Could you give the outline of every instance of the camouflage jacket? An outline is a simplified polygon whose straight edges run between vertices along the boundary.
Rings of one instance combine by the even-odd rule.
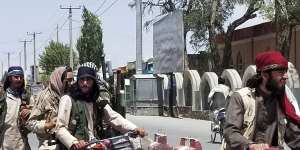
[[[54,132],[53,130],[49,131],[50,130],[46,131],[44,128],[45,123],[50,120],[56,117],[57,117],[58,107],[60,96],[54,91],[50,88],[48,87],[42,91],[37,95],[31,114],[26,125],[27,128],[31,131],[35,133],[36,133],[41,145],[45,140],[49,140]]]

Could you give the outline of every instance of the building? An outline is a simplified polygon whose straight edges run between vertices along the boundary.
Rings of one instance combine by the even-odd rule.
[[[275,44],[276,46],[275,40],[276,36],[275,29],[275,25],[270,22],[265,22],[267,23],[262,23],[257,25],[241,29],[235,31],[233,35],[232,48],[232,54],[233,64],[240,74],[241,75],[246,68],[250,65],[255,63],[255,57],[258,52],[265,51],[272,49],[275,49]],[[291,44],[289,54],[289,58],[286,58],[292,63],[293,63],[298,71],[300,70],[300,60],[296,60],[300,57],[300,52],[296,52],[300,47],[300,30],[299,25],[293,29]],[[222,50],[224,47],[224,39],[220,34],[217,38],[219,53],[222,59],[223,52]]]

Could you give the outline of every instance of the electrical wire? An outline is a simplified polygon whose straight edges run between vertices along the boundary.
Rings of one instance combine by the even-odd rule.
[[[104,0],[94,13],[96,14],[104,5],[107,0]]]
[[[101,13],[99,13],[101,14],[97,16],[99,17],[101,16],[108,11],[110,9],[111,9],[114,4],[118,1],[120,0],[114,0],[116,1],[112,1],[114,2]]]

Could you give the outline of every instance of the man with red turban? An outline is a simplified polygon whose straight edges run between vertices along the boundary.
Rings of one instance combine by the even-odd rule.
[[[270,147],[282,147],[286,144],[293,150],[300,150],[300,117],[296,115],[294,107],[289,101],[285,93],[285,85],[288,78],[287,74],[288,66],[288,62],[279,51],[269,51],[260,53],[256,56],[255,62],[257,69],[257,74],[250,79],[247,84],[248,87],[235,91],[230,98],[226,114],[226,121],[224,131],[225,140],[222,145],[222,148],[227,149],[241,150],[245,149],[254,150],[263,150]]]

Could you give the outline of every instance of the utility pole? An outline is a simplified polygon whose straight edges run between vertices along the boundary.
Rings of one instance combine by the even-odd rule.
[[[56,34],[57,34],[56,40],[58,44],[59,40],[59,27],[58,23],[56,28],[57,32]]]
[[[24,52],[23,50],[24,56],[24,68],[26,73],[27,69],[27,55],[26,48],[27,42],[31,42],[32,41],[27,41],[26,39],[22,41],[19,41],[24,43],[24,50],[23,48]]]
[[[22,66],[21,61],[21,51],[19,51],[19,66]]]
[[[141,0],[135,0],[136,12],[136,74],[142,74],[142,4]]]
[[[37,74],[38,74],[36,62],[36,46],[35,48],[36,44],[35,46],[36,36],[37,34],[41,34],[41,32],[36,33],[38,32],[28,33],[27,31],[27,35],[32,35],[33,37],[33,43],[34,57],[34,79],[33,77],[34,81],[34,84],[38,83],[37,82]]]
[[[7,52],[8,56],[8,69],[10,66],[10,52]]]
[[[3,70],[4,70],[3,65],[3,61],[1,61],[1,71],[2,79],[4,75]]]
[[[70,57],[69,55],[70,59],[70,66],[73,70],[73,52],[72,37],[72,9],[81,9],[80,5],[79,7],[72,7],[71,5],[68,7],[64,7],[60,6],[60,9],[68,9],[69,11],[69,17],[68,15],[69,23],[69,41],[70,53]]]
[[[102,65],[101,69],[102,67],[103,80],[107,81],[106,76],[106,66],[105,59],[105,55],[106,54],[102,53],[101,58],[101,67]]]

